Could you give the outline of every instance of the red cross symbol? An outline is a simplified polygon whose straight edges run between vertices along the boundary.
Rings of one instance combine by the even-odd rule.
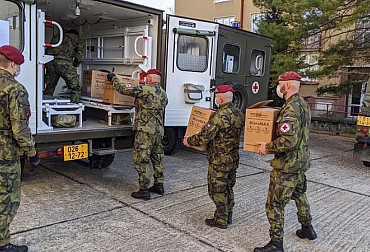
[[[286,133],[290,131],[290,127],[291,128],[289,123],[283,123],[280,128],[280,131],[284,133]]]
[[[257,94],[259,90],[259,83],[258,82],[254,82],[252,85],[252,90],[253,94]]]

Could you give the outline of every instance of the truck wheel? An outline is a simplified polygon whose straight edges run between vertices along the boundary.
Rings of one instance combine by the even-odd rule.
[[[363,163],[366,167],[370,167],[370,162],[368,161],[363,161]]]
[[[234,94],[233,103],[236,108],[238,108],[244,115],[248,104],[248,94],[245,85],[237,81],[230,81],[225,83],[228,84],[232,86],[234,90]]]
[[[178,139],[177,129],[175,128],[164,127],[164,136],[162,140],[162,144],[164,153],[166,155],[171,155],[175,154],[178,150],[180,146],[180,139]]]
[[[94,155],[90,157],[89,156],[90,163],[90,167],[94,169],[102,169],[107,167],[114,161],[115,155],[116,154],[106,154],[108,155],[104,155],[100,156],[98,155]]]

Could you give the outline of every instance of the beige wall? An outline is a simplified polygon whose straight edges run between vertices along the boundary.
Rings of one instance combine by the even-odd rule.
[[[217,18],[231,17],[235,17],[235,21],[240,21],[241,11],[241,0],[234,0],[223,2],[218,3],[214,3],[214,0],[175,0],[175,14],[181,16],[196,18],[206,20],[213,21]],[[253,5],[253,0],[244,0],[243,29],[250,31],[251,21],[251,15],[260,13],[259,9]]]

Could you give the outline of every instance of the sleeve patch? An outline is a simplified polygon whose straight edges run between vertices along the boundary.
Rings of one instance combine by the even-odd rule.
[[[126,88],[130,88],[131,86],[131,84],[126,84],[126,86],[125,84]]]
[[[286,122],[284,123],[280,126],[280,130],[282,133],[286,133],[290,132],[291,128],[291,124]]]

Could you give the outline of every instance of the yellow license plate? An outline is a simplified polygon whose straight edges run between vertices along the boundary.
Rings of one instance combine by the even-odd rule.
[[[370,126],[370,117],[362,116],[358,116],[357,121],[357,125],[362,126]]]
[[[76,145],[72,145],[64,146],[64,161],[67,161],[81,159],[88,158],[88,144],[80,144]]]

